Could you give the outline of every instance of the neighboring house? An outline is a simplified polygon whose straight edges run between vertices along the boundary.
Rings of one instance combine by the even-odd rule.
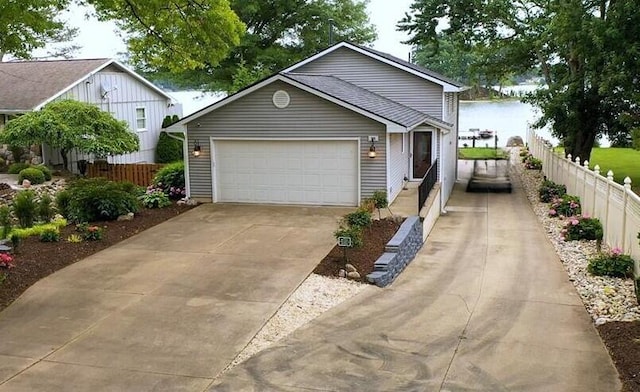
[[[460,83],[384,53],[343,41],[319,53],[181,120],[176,124],[186,126],[188,143],[187,190],[190,197],[204,201],[354,206],[377,190],[386,190],[390,201],[394,200],[403,188],[405,178],[411,181],[420,181],[434,162],[438,159],[438,177],[442,187],[442,207],[448,199],[456,179],[457,169],[458,93],[465,89]],[[374,138],[375,158],[369,158]]]
[[[13,116],[40,109],[50,102],[62,99],[73,99],[94,104],[111,113],[117,118],[128,123],[132,131],[139,135],[140,149],[136,153],[107,157],[113,163],[154,162],[155,149],[163,119],[166,115],[181,114],[181,107],[173,102],[172,97],[142,77],[113,59],[89,59],[80,60],[24,61],[0,62],[0,129]],[[62,164],[62,160],[58,150],[43,145],[42,154],[43,161],[50,165]],[[72,151],[69,161],[72,169],[76,169],[75,162],[79,159],[96,159]]]

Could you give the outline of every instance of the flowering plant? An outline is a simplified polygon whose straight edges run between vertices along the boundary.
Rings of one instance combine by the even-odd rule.
[[[595,240],[599,242],[603,239],[603,228],[601,223],[598,218],[593,218],[578,215],[570,217],[561,232],[562,237],[565,241],[582,240]]]
[[[527,156],[525,161],[524,161],[526,170],[527,169],[534,170],[541,170],[542,168],[542,161],[536,158],[531,155],[530,155],[528,156]]]
[[[91,226],[86,223],[82,223],[77,225],[76,224],[76,229],[84,240],[95,241],[101,240],[103,238],[104,230],[103,228],[98,226],[92,225]]]
[[[634,261],[629,255],[625,255],[622,249],[616,247],[607,253],[601,253],[597,256],[589,260],[589,263],[586,269],[593,275],[617,277],[625,277],[632,276],[633,271]]]
[[[15,267],[14,263],[13,262],[14,260],[12,256],[6,253],[0,253],[0,268],[7,268],[7,269]]]
[[[580,200],[579,197],[565,194],[561,197],[557,197],[552,200],[550,207],[549,216],[563,216],[567,217],[579,215],[581,212]]]

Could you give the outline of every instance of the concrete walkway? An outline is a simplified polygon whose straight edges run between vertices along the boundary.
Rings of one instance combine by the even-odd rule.
[[[518,183],[512,194],[470,194],[463,191],[465,184],[459,184],[447,207],[449,214],[441,217],[417,258],[389,289],[372,288],[322,316],[275,347],[259,354],[217,380],[210,390],[215,391],[502,391],[593,391],[614,392],[620,389],[617,373],[590,319],[530,207]]]
[[[0,314],[0,391],[137,391],[203,391],[235,357],[334,245],[333,232],[337,225],[337,219],[352,209],[332,208],[271,207],[210,204],[201,206],[68,267],[37,283]]]

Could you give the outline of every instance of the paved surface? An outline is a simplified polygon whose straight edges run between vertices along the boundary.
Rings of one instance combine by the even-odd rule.
[[[512,185],[509,174],[510,164],[509,160],[473,160],[473,174],[467,185],[467,192],[512,192]]]
[[[350,210],[335,208],[260,207],[210,204],[204,205],[62,270],[39,282],[0,314],[0,391],[203,391],[248,342],[334,245],[333,233],[338,217]]]
[[[372,288],[328,312],[275,347],[263,352],[216,380],[210,391],[485,391],[489,392],[512,391],[618,391],[620,387],[616,371],[587,313],[517,183],[513,194],[464,194],[464,184],[459,184],[447,208],[449,214],[441,217],[417,258],[389,289]],[[461,171],[468,169],[465,164],[461,164]]]

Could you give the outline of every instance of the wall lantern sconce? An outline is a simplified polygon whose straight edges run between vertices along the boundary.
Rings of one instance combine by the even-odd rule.
[[[369,159],[370,158],[375,158],[377,155],[376,151],[375,142],[378,141],[378,137],[376,136],[369,136],[369,140],[371,143],[368,154]]]
[[[196,157],[200,156],[201,152],[201,147],[197,139],[194,142],[193,156]]]

